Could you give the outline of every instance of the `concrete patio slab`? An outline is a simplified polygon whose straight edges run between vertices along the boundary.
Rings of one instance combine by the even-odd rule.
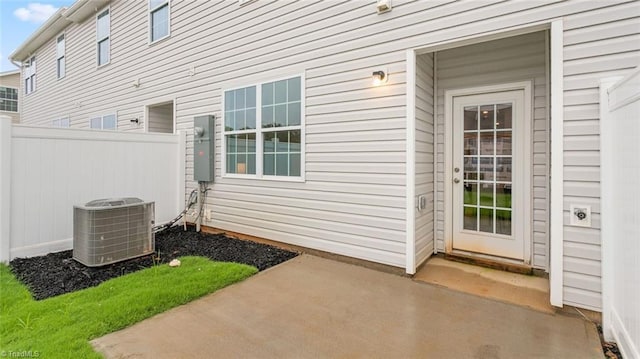
[[[527,308],[482,298],[419,282],[407,278],[313,256],[303,255],[201,299],[146,320],[126,329],[94,340],[93,346],[108,358],[210,358],[225,357],[280,358],[342,357],[393,358],[604,358],[595,325],[580,318],[539,312]]]

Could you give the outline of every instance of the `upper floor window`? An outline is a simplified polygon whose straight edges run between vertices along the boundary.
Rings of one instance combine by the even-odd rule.
[[[66,73],[65,62],[65,35],[63,34],[58,36],[57,40],[56,49],[57,56],[56,60],[57,68],[57,75],[58,79],[64,78]]]
[[[110,13],[108,8],[102,12],[98,14],[97,18],[96,27],[96,31],[98,66],[100,66],[109,63],[110,59]]]
[[[18,112],[18,89],[9,87],[0,86],[0,111],[14,112]]]
[[[30,94],[36,90],[36,60],[35,55],[28,60],[24,64],[24,72],[25,94]]]
[[[303,127],[302,102],[302,80],[300,76],[283,80],[263,83],[259,85],[224,91],[224,126],[225,174],[249,174],[259,176],[302,177],[303,162],[302,149]]]
[[[66,118],[62,118],[53,120],[52,122],[52,126],[54,127],[69,128],[70,126],[70,122],[68,117]]]
[[[90,119],[90,128],[94,129],[111,130],[117,130],[117,119],[115,114],[107,114],[109,115],[98,116]]]
[[[152,43],[156,41],[164,38],[169,36],[169,16],[170,18],[169,10],[169,0],[149,0],[150,24],[150,39]]]

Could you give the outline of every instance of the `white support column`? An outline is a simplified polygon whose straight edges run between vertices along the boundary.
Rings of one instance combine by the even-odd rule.
[[[550,223],[550,303],[554,306],[563,307],[563,232],[564,228],[563,193],[563,187],[564,183],[563,176],[564,167],[563,162],[563,143],[564,139],[563,132],[564,120],[563,122],[564,103],[563,83],[564,79],[563,70],[563,22],[561,19],[551,22],[550,56],[551,60],[550,68],[551,72],[551,174]]]
[[[11,238],[11,167],[12,121],[10,117],[0,115],[0,261],[5,263],[10,260]]]
[[[405,220],[406,226],[406,274],[415,274],[416,270],[415,255],[415,207],[415,153],[416,149],[415,138],[416,134],[415,107],[415,103],[416,54],[414,50],[407,50],[406,53],[406,150],[405,156],[406,160],[406,216]]]

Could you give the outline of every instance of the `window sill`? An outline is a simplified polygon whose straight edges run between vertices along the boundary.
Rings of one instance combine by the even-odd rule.
[[[100,69],[105,67],[111,64],[110,60],[109,62],[108,62],[104,64],[97,65],[97,69]]]
[[[231,179],[254,180],[262,181],[281,182],[291,182],[304,183],[305,179],[302,177],[271,176],[244,175],[236,174],[228,174],[224,173],[221,178],[224,179]]]
[[[153,41],[149,40],[148,46],[150,47],[156,45],[156,44],[161,43],[171,38],[171,36],[170,34],[158,39]]]

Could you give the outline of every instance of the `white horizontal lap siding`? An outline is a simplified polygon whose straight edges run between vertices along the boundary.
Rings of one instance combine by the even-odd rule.
[[[426,54],[416,57],[416,125],[415,190],[416,197],[425,196],[426,200],[426,207],[421,211],[416,210],[415,239],[415,246],[416,266],[418,266],[434,252],[434,194],[433,190],[434,180],[433,166],[434,162],[434,114],[433,101],[434,97],[433,54]]]
[[[533,267],[547,269],[547,259],[549,251],[548,242],[549,179],[548,146],[549,133],[546,106],[547,83],[545,65],[546,50],[545,31],[439,52],[437,65],[438,87],[438,169],[437,173],[438,199],[437,245],[439,250],[444,250],[444,150],[444,91],[450,89],[523,81],[533,81],[533,124],[531,130],[533,160],[531,169],[532,183],[532,239]]]
[[[142,131],[145,124],[134,125],[129,120],[144,117],[144,106],[175,98],[177,129],[191,130],[195,115],[216,114],[216,182],[212,186],[207,207],[215,209],[213,225],[251,234],[401,266],[405,264],[405,248],[395,246],[396,240],[403,231],[405,218],[405,117],[406,111],[405,50],[515,25],[533,22],[604,6],[600,3],[583,2],[553,3],[482,1],[466,2],[444,1],[394,1],[393,11],[377,16],[374,3],[354,1],[331,2],[311,1],[288,2],[258,1],[241,6],[235,1],[202,2],[173,1],[171,9],[171,37],[154,44],[148,45],[148,14],[146,1],[113,0],[110,4],[111,22],[111,63],[96,70],[95,16],[91,16],[83,23],[70,25],[66,31],[67,76],[63,81],[55,80],[55,47],[52,40],[38,50],[38,90],[24,102],[29,123],[49,124],[51,114],[68,114],[74,127],[87,127],[90,116],[118,111],[118,130]],[[306,75],[306,183],[300,184],[220,178],[222,142],[220,115],[222,91],[226,88],[302,74]],[[224,212],[225,208],[244,208],[261,194],[251,192],[251,188],[260,188],[274,207],[291,199],[291,194],[272,193],[274,189],[290,188],[306,202],[297,207],[287,204],[288,216],[275,211],[268,227],[256,212],[250,212],[251,225],[243,225]],[[187,191],[193,188],[193,137],[189,130],[186,163]],[[375,88],[371,87],[371,71],[386,66],[391,74],[388,84]],[[380,218],[380,234],[375,237],[360,216]],[[225,206],[216,205],[217,192],[243,199],[226,199]],[[320,211],[317,216],[297,215],[296,208]],[[343,214],[340,230],[331,230],[330,224]],[[360,229],[362,242],[354,245],[353,232]],[[289,232],[292,224],[300,226],[302,235]],[[329,230],[336,236],[328,239],[325,230]],[[138,78],[141,86],[132,86]],[[310,218],[306,228],[304,218]]]
[[[564,303],[595,310],[601,310],[600,192],[599,84],[603,78],[625,74],[640,64],[640,7],[637,1],[623,4],[611,4],[605,8],[565,17],[564,25],[564,99],[565,103],[564,150],[564,209],[565,213],[564,246]],[[592,228],[570,227],[570,204],[586,204],[592,207]]]

